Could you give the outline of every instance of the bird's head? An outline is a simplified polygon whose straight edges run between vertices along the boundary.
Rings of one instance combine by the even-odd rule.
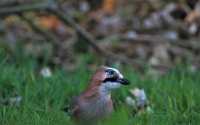
[[[95,73],[92,78],[91,84],[90,87],[99,87],[106,91],[110,91],[110,90],[118,88],[122,85],[128,85],[129,83],[129,82],[126,78],[125,80],[124,76],[119,72],[120,71],[114,68],[102,66],[102,67],[99,68]]]

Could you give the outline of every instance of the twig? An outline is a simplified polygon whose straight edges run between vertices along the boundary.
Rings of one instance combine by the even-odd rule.
[[[51,3],[46,2],[44,3],[35,4],[29,5],[19,5],[11,7],[4,7],[0,8],[0,16],[5,16],[5,15],[7,16],[8,15],[21,13],[25,12],[34,11],[39,11],[46,10],[46,9],[51,7],[52,6]]]
[[[4,6],[8,7],[9,6],[13,6],[17,4],[19,2],[15,1],[8,1],[10,0],[6,1],[0,2],[0,7],[6,7]]]
[[[185,48],[196,50],[200,50],[200,47],[198,42],[193,42],[195,41],[194,39],[186,40],[174,40],[168,39],[159,35],[138,35],[134,38],[126,38],[122,36],[119,39],[127,41],[133,41],[133,43],[149,44],[155,44],[159,43],[161,44],[165,43],[173,45],[178,46]],[[196,41],[199,41],[197,38]]]
[[[55,15],[62,21],[66,24],[68,24],[73,27],[73,28],[85,38],[86,38],[87,42],[99,53],[103,55],[106,53],[95,43],[96,41],[91,34],[84,30],[81,26],[76,23],[75,22],[71,16],[69,15],[66,16],[59,11],[55,9],[49,9],[49,11],[50,11]]]

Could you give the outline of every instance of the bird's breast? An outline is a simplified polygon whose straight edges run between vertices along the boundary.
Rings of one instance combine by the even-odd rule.
[[[86,120],[93,120],[100,119],[106,116],[112,112],[113,108],[112,100],[111,100],[110,96],[108,97],[100,97],[89,100],[87,100],[83,101],[80,105],[80,115],[81,115],[80,117]]]

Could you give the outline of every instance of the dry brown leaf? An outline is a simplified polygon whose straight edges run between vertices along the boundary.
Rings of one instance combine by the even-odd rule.
[[[114,13],[114,12],[116,8],[116,2],[118,1],[114,0],[104,0],[103,5],[103,11],[105,11],[105,13],[110,14]]]
[[[194,22],[198,19],[200,19],[200,12],[195,10],[191,12],[190,12],[185,19],[186,23],[189,23],[190,24]]]
[[[49,16],[41,16],[39,19],[38,24],[42,27],[46,29],[55,31],[56,30],[61,26],[62,26],[62,22],[56,17],[51,15]]]

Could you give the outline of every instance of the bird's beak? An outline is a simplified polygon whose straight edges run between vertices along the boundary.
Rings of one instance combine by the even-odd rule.
[[[129,80],[123,78],[119,78],[118,80],[117,78],[117,82],[118,82],[124,85],[129,85],[130,84]]]

